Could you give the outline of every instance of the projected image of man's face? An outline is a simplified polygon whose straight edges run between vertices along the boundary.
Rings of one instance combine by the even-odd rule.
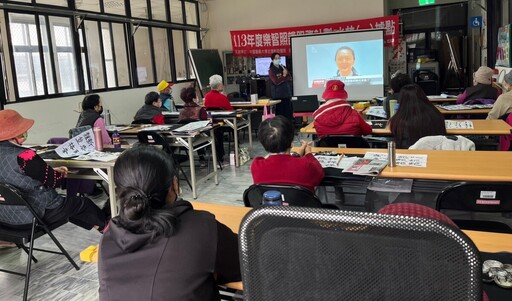
[[[348,49],[342,49],[337,53],[336,58],[336,63],[341,76],[347,76],[351,75],[353,66],[355,61],[352,52]]]

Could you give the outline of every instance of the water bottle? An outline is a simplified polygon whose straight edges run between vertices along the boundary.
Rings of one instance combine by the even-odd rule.
[[[109,126],[110,124],[111,126],[111,115],[109,109],[106,109],[104,116],[105,120],[105,125]]]
[[[397,100],[396,99],[392,99],[390,100],[389,101],[389,110],[390,114],[389,118],[391,118],[395,113],[395,109],[397,104]]]
[[[263,196],[262,205],[267,206],[281,206],[282,204],[282,196],[281,192],[273,190],[271,190],[263,193]]]
[[[98,151],[102,151],[103,149],[103,142],[102,137],[101,128],[97,127],[94,127],[93,130],[94,135],[95,149]]]
[[[396,165],[396,145],[394,141],[389,141],[388,144],[388,166],[391,167],[395,167]]]
[[[112,139],[114,148],[121,148],[121,141],[119,132],[116,130],[115,130],[112,135]]]

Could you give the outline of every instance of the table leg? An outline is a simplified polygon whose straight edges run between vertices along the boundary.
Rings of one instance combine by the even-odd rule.
[[[238,167],[240,166],[239,148],[238,137],[238,125],[237,118],[234,118],[234,124],[233,122],[234,128],[233,126],[234,135],[234,139],[235,157],[235,166]]]
[[[190,166],[191,176],[192,194],[194,199],[197,199],[196,184],[196,177],[195,168],[194,155],[193,138],[188,136],[187,140],[188,144],[188,150],[189,160]]]
[[[220,184],[219,183],[218,176],[218,164],[216,151],[215,142],[215,136],[214,129],[211,129],[210,132],[210,138],[212,139],[211,144],[212,153],[213,159],[212,157],[213,164],[214,174],[215,172],[214,179],[216,185]]]
[[[248,129],[249,143],[249,147],[251,152],[253,151],[253,147],[252,134],[252,124],[251,119],[249,114],[248,117]]]
[[[114,168],[113,166],[109,166],[108,168],[107,166],[107,174],[109,182],[108,184],[109,186],[109,197],[111,209],[111,217],[113,217],[117,216],[118,212],[117,211],[117,204],[115,188],[114,175]]]

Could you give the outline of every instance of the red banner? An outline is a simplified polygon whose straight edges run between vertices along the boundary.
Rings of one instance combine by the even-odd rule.
[[[384,44],[389,47],[396,46],[399,42],[398,28],[399,18],[398,14],[376,18],[318,25],[271,29],[230,31],[232,45],[233,55],[238,56],[248,56],[257,57],[270,56],[273,52],[277,52],[282,55],[286,56],[291,54],[290,39],[291,36],[326,33],[344,31],[352,31],[372,29],[384,29]]]

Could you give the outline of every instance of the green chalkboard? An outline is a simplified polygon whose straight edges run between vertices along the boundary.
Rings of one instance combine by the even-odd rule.
[[[200,88],[203,89],[208,86],[209,82],[209,77],[215,74],[222,76],[223,74],[223,66],[221,58],[217,49],[189,49],[189,55],[191,59],[194,71],[197,79],[200,85]]]

